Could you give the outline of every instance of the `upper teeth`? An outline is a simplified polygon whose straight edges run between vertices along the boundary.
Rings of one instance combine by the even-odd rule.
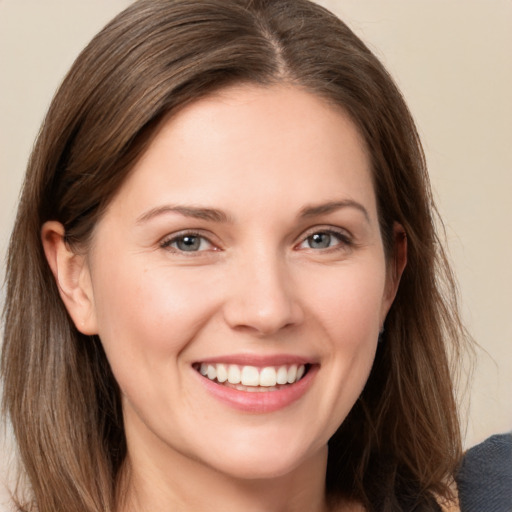
[[[202,363],[200,366],[200,373],[204,376],[211,380],[216,380],[222,383],[227,381],[232,384],[241,384],[245,386],[257,386],[272,387],[278,385],[291,384],[296,382],[301,379],[305,372],[305,365],[299,365],[293,364],[288,366],[284,366],[275,367],[271,366],[260,368],[252,366],[245,366],[221,364],[212,364]]]

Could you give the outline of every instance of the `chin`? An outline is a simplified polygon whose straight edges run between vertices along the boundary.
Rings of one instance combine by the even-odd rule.
[[[237,460],[231,464],[225,463],[220,467],[217,466],[217,470],[232,478],[248,481],[266,480],[284,477],[293,473],[300,465],[300,461],[288,462],[282,461],[276,462],[267,460],[263,462],[261,459],[256,461],[248,460],[243,461]]]
[[[304,464],[310,464],[312,460],[327,461],[327,445],[314,451],[304,449],[304,446],[294,447],[289,446],[285,449],[287,442],[281,442],[277,447],[274,442],[265,449],[258,446],[245,446],[243,450],[236,450],[235,446],[230,447],[228,457],[225,450],[221,461],[217,456],[215,461],[210,461],[206,463],[218,471],[235,478],[245,480],[259,480],[274,479],[287,476],[295,472]]]

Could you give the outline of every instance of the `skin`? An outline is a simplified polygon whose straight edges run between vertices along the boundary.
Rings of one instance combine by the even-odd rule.
[[[74,254],[63,242],[63,228],[58,222],[46,222],[42,232],[44,248],[69,312],[81,332],[99,335],[121,390],[129,456],[123,474],[123,498],[119,510],[200,510],[288,512],[328,510],[323,496],[328,441],[360,395],[372,366],[379,332],[396,292],[405,261],[405,244],[397,235],[398,261],[385,261],[368,156],[359,134],[347,114],[311,94],[290,86],[236,86],[189,105],[165,123],[96,226],[87,255]],[[313,361],[317,370],[308,389],[298,400],[276,411],[256,413],[238,410],[214,398],[205,388],[193,363],[234,354],[243,356],[287,354]],[[222,218],[192,217],[189,210],[168,210],[168,206],[220,209]],[[183,251],[183,232],[201,237],[196,251]],[[320,234],[325,246],[315,245],[314,233]],[[311,209],[336,202],[337,208]]]

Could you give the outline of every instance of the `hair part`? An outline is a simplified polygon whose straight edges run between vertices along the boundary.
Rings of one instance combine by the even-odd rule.
[[[67,243],[79,250],[86,247],[102,214],[164,121],[185,105],[232,84],[249,83],[264,86],[285,83],[301,87],[346,110],[362,134],[371,163],[382,235],[388,257],[393,259],[393,224],[402,224],[408,241],[408,264],[386,323],[384,342],[380,344],[369,380],[358,402],[329,443],[327,490],[333,500],[343,497],[360,501],[370,510],[389,511],[410,510],[413,504],[430,508],[435,495],[450,497],[449,485],[462,449],[451,375],[450,352],[457,361],[466,336],[458,315],[454,279],[435,230],[435,212],[423,153],[414,122],[396,86],[379,61],[343,22],[326,10],[305,0],[139,0],[110,22],[80,54],[54,98],[30,158],[7,260],[7,296],[4,311],[5,325],[1,369],[4,382],[3,409],[9,414],[33,497],[25,504],[18,502],[19,510],[104,512],[116,509],[116,484],[126,453],[120,393],[98,337],[82,335],[74,326],[62,302],[42,249],[40,233],[43,222],[54,219],[64,224]]]

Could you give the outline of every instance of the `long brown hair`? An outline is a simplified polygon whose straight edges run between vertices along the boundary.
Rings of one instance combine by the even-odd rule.
[[[320,6],[304,0],[138,0],[97,35],[77,59],[54,98],[30,159],[8,255],[4,342],[1,364],[4,385],[3,406],[12,423],[31,496],[19,510],[96,512],[115,510],[116,479],[126,454],[119,391],[97,336],[87,337],[75,328],[65,309],[42,250],[40,232],[43,222],[54,219],[64,224],[66,241],[79,250],[86,247],[94,226],[162,122],[182,106],[229,84],[244,82],[265,85],[284,82],[301,87],[345,109],[363,134],[372,165],[381,229],[388,257],[393,258],[392,224],[399,222],[405,229],[408,245],[408,261],[367,385],[347,418],[330,441],[326,489],[333,502],[341,495],[361,502],[371,511],[434,510],[433,496],[449,497],[448,485],[462,448],[450,369],[450,353],[456,361],[465,336],[458,314],[453,278],[436,233],[433,203],[422,149],[412,117],[392,80],[378,60],[344,23]]]

